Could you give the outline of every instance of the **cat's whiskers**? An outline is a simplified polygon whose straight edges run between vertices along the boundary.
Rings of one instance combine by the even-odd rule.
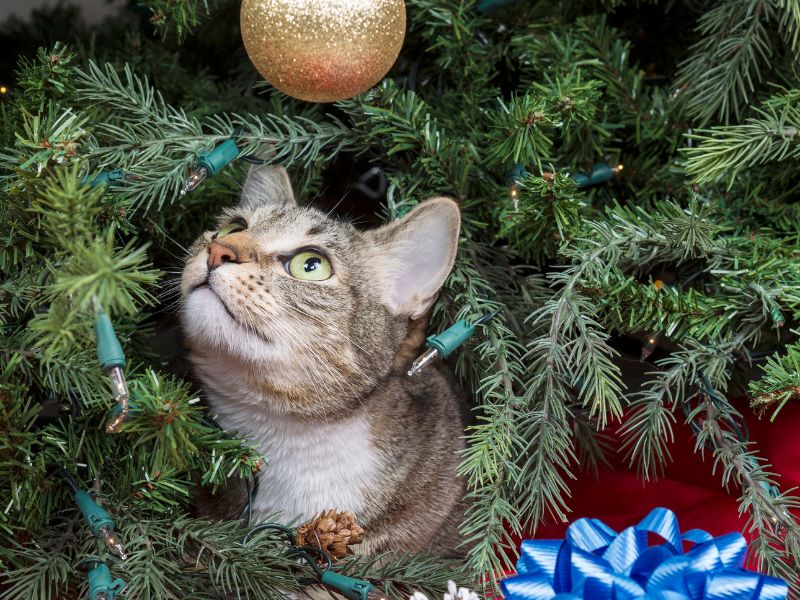
[[[157,293],[155,296],[158,301],[163,302],[172,299],[176,297],[180,297],[180,289],[168,289]]]
[[[272,324],[276,326],[287,333],[295,344],[300,347],[303,352],[311,354],[317,361],[317,366],[325,370],[329,377],[330,382],[337,386],[341,392],[349,391],[352,396],[358,399],[359,403],[364,407],[360,395],[354,386],[335,369],[330,365],[325,357],[316,349],[298,335],[297,332],[279,319],[272,319]],[[319,387],[316,391],[320,393],[325,391]],[[372,384],[371,378],[367,376],[369,383]],[[307,370],[306,370],[310,378],[312,374]],[[284,303],[278,303],[279,306],[284,306]],[[305,367],[304,363],[301,360],[300,363]]]
[[[251,333],[257,337],[261,337],[262,335],[255,325],[250,324],[246,317],[243,319],[239,318],[235,319],[236,323],[244,328],[247,332]]]
[[[178,311],[182,305],[182,298],[179,297],[166,304],[162,304],[159,308],[159,312],[168,313],[174,312],[178,312]]]
[[[174,300],[176,297],[180,297],[180,290],[168,289],[170,290],[164,290],[160,292],[156,293],[155,297],[158,301],[162,303],[166,302],[170,300]]]
[[[360,374],[364,377],[368,385],[372,387],[372,389],[383,389],[383,386],[380,381],[375,379],[368,373],[362,371]],[[362,408],[366,413],[366,407],[361,399],[361,394],[350,383],[347,379],[343,379],[344,383],[348,386],[350,392],[358,401]],[[352,343],[355,343],[353,341],[346,333],[342,332],[333,326],[326,324],[323,320],[316,319],[317,321],[335,331],[340,333]],[[310,318],[316,318],[310,315],[293,306],[289,306],[289,307]],[[309,345],[308,350],[312,352],[315,351]],[[330,367],[326,363],[322,363],[327,367]],[[282,302],[280,306],[285,306]]]
[[[183,300],[181,290],[181,277],[175,277],[160,282],[159,286],[160,290],[155,295],[156,299],[162,304],[162,307],[165,312],[171,312],[181,306]]]
[[[348,196],[351,190],[347,189],[341,198],[325,215],[326,219],[330,219],[332,214],[334,213],[334,212]]]
[[[148,218],[149,223],[160,233],[164,236],[164,238],[172,242],[176,246],[184,253],[183,257],[172,255],[180,260],[184,260],[186,256],[189,252],[187,248],[181,244],[173,237],[162,227],[155,223],[152,218]]]
[[[274,321],[277,326],[276,338],[278,338],[282,347],[286,347],[297,365],[306,373],[307,380],[311,385],[314,393],[321,397],[324,395],[324,388],[317,382],[313,372],[309,368],[303,358],[298,356],[296,348],[300,346],[303,351],[308,352],[314,355],[313,349],[303,347],[302,341],[290,327],[278,320]],[[319,408],[322,412],[321,416],[325,419],[326,425],[329,425],[329,419],[323,403]],[[286,334],[290,338],[287,343],[282,334]],[[317,358],[320,364],[324,365],[321,358]]]
[[[327,328],[343,336],[347,342],[354,346],[366,354],[369,354],[368,350],[359,344],[347,333],[338,328],[336,325],[328,323],[317,317],[295,306],[283,302],[275,301],[282,307],[290,309],[295,311],[302,315],[307,317],[323,325]]]
[[[294,306],[276,300],[276,303],[281,307],[290,309],[295,311],[302,315],[314,320],[344,337],[349,343],[358,348],[367,355],[367,350],[356,342],[345,332],[341,330],[334,325],[327,323],[321,319]],[[383,389],[380,380],[375,379],[368,372],[361,371],[360,373],[366,380],[369,386],[375,389]],[[354,397],[356,397],[363,408],[365,408],[362,401],[359,393],[347,382]]]
[[[327,361],[316,349],[303,339],[287,324],[275,319],[274,324],[285,331],[291,338],[294,343],[304,352],[309,353],[317,360],[317,366],[325,370],[328,374],[333,383],[337,385],[341,391],[345,391],[341,384],[344,383],[349,386],[349,382],[336,376],[338,373],[329,365]],[[356,391],[350,386],[352,392]],[[321,388],[316,391],[322,392]]]
[[[302,368],[312,385],[314,392],[319,395],[323,394],[323,389],[314,379],[312,372],[308,367],[303,360],[299,359],[292,343],[288,344],[282,339],[282,344],[286,346],[298,365]],[[320,407],[326,426],[330,426],[328,416],[323,403]],[[284,329],[285,332],[291,334],[292,333],[291,329]]]
[[[181,292],[180,285],[180,279],[177,279],[173,281],[167,281],[163,282],[158,286],[159,290],[157,293],[157,297],[159,297],[170,294],[179,293]]]
[[[340,334],[351,343],[355,343],[348,335],[332,325],[330,325],[319,319],[316,319],[314,316],[304,312],[298,308],[281,302],[278,302],[279,306],[292,309],[305,316],[315,320],[324,325],[329,329]],[[346,379],[342,379],[349,387],[352,394],[361,400],[360,396],[354,387]],[[370,385],[374,386],[377,384],[368,373],[362,373]],[[298,340],[305,345],[310,352],[315,352],[313,348],[304,340]],[[331,367],[327,362],[324,362],[325,367],[330,371]]]
[[[160,286],[169,285],[173,285],[181,282],[182,278],[181,274],[177,273],[168,273],[174,276],[159,281],[158,284]]]

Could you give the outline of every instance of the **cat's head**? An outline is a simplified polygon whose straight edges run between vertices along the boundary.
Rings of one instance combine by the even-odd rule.
[[[247,403],[270,404],[267,409],[297,415],[329,415],[357,408],[360,400],[395,368],[396,356],[412,324],[426,314],[454,263],[460,224],[459,208],[451,199],[435,198],[422,203],[401,219],[374,230],[361,231],[318,210],[296,204],[286,171],[279,167],[257,167],[250,170],[239,206],[225,211],[216,230],[204,233],[190,248],[181,283],[181,320],[198,374],[217,396],[247,398]]]

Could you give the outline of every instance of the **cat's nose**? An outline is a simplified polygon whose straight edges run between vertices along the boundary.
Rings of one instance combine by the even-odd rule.
[[[208,247],[209,256],[207,261],[208,269],[212,270],[227,262],[232,262],[236,263],[240,262],[238,257],[234,250],[221,244],[215,240],[212,240]]]

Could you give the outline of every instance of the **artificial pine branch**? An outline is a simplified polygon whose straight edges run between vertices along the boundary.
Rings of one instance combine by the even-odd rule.
[[[796,342],[786,348],[783,355],[774,355],[767,358],[766,362],[762,367],[764,374],[762,378],[751,382],[750,386],[751,400],[751,406],[760,412],[772,411],[771,420],[775,419],[779,411],[789,402],[800,398],[800,350]]]
[[[756,87],[763,79],[775,49],[770,39],[769,22],[776,18],[775,3],[770,0],[724,1],[701,16],[696,27],[702,37],[693,47],[689,57],[681,64],[676,84],[689,115],[704,125],[714,117],[725,123],[741,117],[753,95]]]
[[[142,7],[149,9],[151,15],[149,20],[162,34],[165,39],[173,29],[178,39],[183,39],[201,24],[202,20],[208,16],[213,6],[219,2],[214,0],[142,0]]]
[[[663,18],[687,31],[686,48],[664,44],[669,60],[644,63],[647,35],[592,3],[517,3],[506,11],[484,12],[472,0],[408,0],[411,28],[393,76],[363,96],[328,107],[305,107],[270,90],[249,67],[206,70],[169,43],[171,30],[202,50],[205,34],[226,31],[205,17],[213,2],[146,0],[165,43],[138,34],[98,40],[102,55],[83,45],[43,49],[21,63],[13,100],[0,100],[4,149],[0,154],[0,496],[12,502],[0,512],[0,554],[5,598],[74,597],[83,592],[75,562],[99,549],[81,523],[66,489],[47,475],[53,463],[74,466],[78,480],[109,508],[137,552],[122,570],[140,597],[276,597],[306,575],[268,533],[248,539],[240,522],[210,522],[185,515],[197,484],[213,488],[253,476],[263,458],[209,424],[195,390],[158,370],[148,337],[170,298],[154,294],[179,267],[183,249],[237,193],[242,164],[176,203],[176,193],[198,154],[235,135],[241,152],[289,165],[304,196],[312,197],[337,180],[330,163],[378,166],[389,179],[387,202],[373,210],[393,219],[427,196],[448,195],[460,201],[464,223],[459,258],[433,315],[433,329],[505,309],[455,356],[454,369],[473,399],[476,418],[461,465],[472,503],[461,530],[471,545],[465,567],[418,556],[345,559],[344,569],[368,577],[399,600],[417,589],[437,597],[451,577],[463,583],[511,565],[514,535],[530,533],[542,519],[569,520],[568,480],[577,466],[591,468],[603,457],[602,425],[622,417],[628,459],[650,478],[668,461],[673,429],[685,426],[679,412],[695,407],[706,378],[721,393],[735,370],[769,354],[762,379],[749,384],[756,409],[776,409],[797,398],[796,322],[800,316],[800,273],[796,265],[797,185],[791,176],[796,159],[796,78],[789,68],[799,29],[797,2],[770,0],[726,1],[698,15],[676,2]],[[723,467],[723,483],[742,487],[742,504],[760,535],[753,545],[769,571],[794,578],[799,553],[796,523],[770,521],[794,501],[778,492],[763,494],[772,477],[750,459],[751,448],[725,434],[727,404],[703,404],[701,439]],[[141,404],[117,438],[100,432],[111,401],[93,352],[91,296],[113,310],[116,326],[132,356],[127,376]],[[625,393],[615,349],[620,338],[661,333],[670,344],[639,392]],[[579,191],[569,177],[599,162],[624,162],[625,170],[609,183]],[[118,168],[133,176],[120,186],[87,188],[84,177]],[[509,194],[508,171],[522,167],[517,207]],[[610,0],[602,8],[633,16],[625,2]]]
[[[723,424],[723,419],[736,419],[741,418],[729,403],[720,398],[713,400],[707,398],[688,418],[702,414],[704,418],[701,431],[697,434],[697,449],[709,445],[713,450],[715,465],[720,467],[723,485],[735,484],[741,487],[740,508],[749,514],[748,527],[758,540],[752,551],[761,568],[787,582],[793,595],[798,595],[798,580],[800,557],[800,524],[790,511],[800,507],[800,500],[792,495],[778,493],[774,476],[768,471],[769,465],[751,448],[751,444],[736,438]]]
[[[699,143],[696,147],[686,149],[687,171],[696,181],[703,183],[718,180],[731,184],[743,170],[757,168],[769,162],[796,159],[800,154],[800,109],[798,105],[800,94],[796,89],[783,94],[775,96],[765,101],[761,107],[753,109],[753,115],[740,124],[725,125],[699,130],[690,137]]]

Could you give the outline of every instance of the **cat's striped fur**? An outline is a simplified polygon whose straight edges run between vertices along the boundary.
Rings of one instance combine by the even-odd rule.
[[[182,279],[182,323],[190,348],[190,358],[222,426],[246,436],[267,458],[254,508],[258,516],[281,512],[283,520],[306,519],[327,508],[352,511],[366,530],[362,552],[432,549],[441,554],[454,554],[458,539],[457,526],[463,516],[463,481],[455,475],[464,428],[461,402],[445,376],[432,367],[412,379],[404,374],[424,339],[428,312],[454,261],[459,228],[459,209],[454,201],[440,197],[421,204],[402,219],[373,231],[360,231],[321,212],[295,203],[286,172],[281,168],[263,167],[252,170],[244,187],[241,204],[224,215],[220,227],[236,217],[245,221],[247,228],[216,240],[237,258],[210,269],[209,248],[214,232],[205,232],[190,249]],[[333,266],[333,277],[324,281],[303,281],[288,275],[283,257],[308,246],[324,252]]]

